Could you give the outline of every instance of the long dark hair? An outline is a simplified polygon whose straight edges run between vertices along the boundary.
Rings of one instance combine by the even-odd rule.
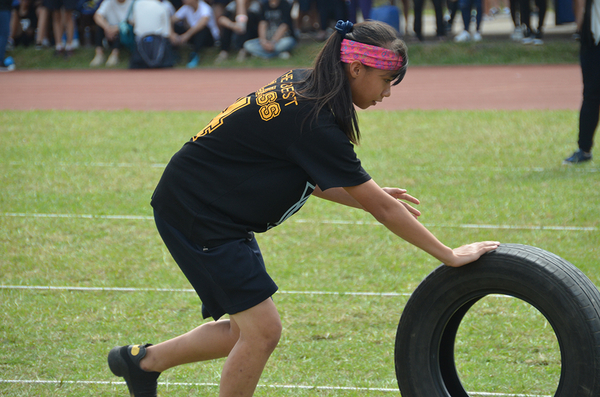
[[[316,105],[306,118],[313,123],[324,108],[328,108],[333,114],[336,122],[352,143],[358,144],[360,140],[360,132],[356,110],[353,105],[350,87],[344,65],[340,60],[341,41],[344,38],[365,44],[381,47],[395,52],[403,58],[402,65],[395,75],[393,85],[399,84],[404,77],[408,62],[406,46],[392,27],[382,22],[370,21],[355,24],[350,31],[343,34],[336,32],[331,35],[315,59],[313,67],[305,80],[299,86],[298,93],[301,97],[315,101]]]

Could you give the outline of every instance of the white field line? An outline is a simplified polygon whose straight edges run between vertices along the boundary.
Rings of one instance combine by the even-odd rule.
[[[267,385],[259,384],[258,387],[289,389],[331,390],[350,391],[360,391],[393,392],[397,393],[400,391],[396,388],[379,388],[357,387],[333,386],[290,385]],[[78,381],[56,380],[4,380],[0,379],[0,383],[17,384],[50,384],[63,385],[67,384],[72,385],[87,385],[91,384],[98,385],[125,385],[125,382],[109,381]],[[467,392],[471,395],[476,396],[511,397],[552,397],[547,395],[517,394],[479,392],[478,392]],[[200,386],[219,387],[219,383],[199,383],[177,382],[170,382],[158,382],[158,384],[167,387],[171,386],[196,387]]]
[[[161,292],[184,293],[195,293],[194,289],[151,288],[121,287],[89,287],[67,286],[40,286],[18,285],[0,285],[0,290],[20,290],[43,291],[67,291],[90,292]],[[319,295],[342,296],[364,296],[387,297],[409,297],[413,294],[409,292],[353,292],[317,291],[285,291],[279,290],[276,294],[299,295]],[[501,298],[507,298],[511,299],[515,297],[509,295],[495,294],[490,294],[486,297]]]
[[[452,228],[475,229],[531,230],[550,231],[600,231],[599,227],[565,226],[521,225],[505,225],[483,224],[459,224],[455,225],[449,224],[423,223],[424,226],[432,228]],[[0,216],[9,217],[42,218],[60,218],[83,219],[133,220],[153,220],[152,216],[132,215],[105,215],[83,214],[34,213],[19,213],[3,212]],[[290,222],[298,223],[321,224],[346,225],[356,225],[381,226],[380,222],[372,221],[331,220],[324,219],[318,220],[298,218],[290,218]]]
[[[425,172],[437,171],[436,172],[444,171],[447,172],[550,172],[559,171],[583,173],[593,173],[600,172],[600,168],[589,168],[571,167],[567,166],[559,168],[529,167],[451,167],[442,168],[436,167],[410,166],[403,169],[406,171]],[[154,168],[165,168],[167,164],[161,163],[126,163],[122,162],[118,163],[110,162],[38,162],[14,161],[10,161],[6,164],[10,166],[32,166],[48,168],[49,166],[68,167],[94,167],[117,168],[131,168],[135,167]]]
[[[195,293],[195,289],[149,288],[119,287],[88,287],[66,286],[39,286],[17,285],[0,285],[0,289],[11,290],[66,291],[97,292],[161,292],[184,293]],[[411,293],[405,292],[345,292],[323,291],[283,291],[279,290],[277,294],[302,295],[323,295],[346,296],[367,296],[390,297],[411,296]]]

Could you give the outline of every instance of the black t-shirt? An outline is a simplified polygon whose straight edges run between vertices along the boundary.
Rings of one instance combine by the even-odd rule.
[[[216,117],[172,157],[153,195],[152,205],[159,215],[193,241],[205,246],[214,246],[231,239],[247,237],[250,232],[263,232],[278,225],[301,208],[317,185],[323,190],[334,187],[356,186],[370,179],[356,155],[352,144],[335,122],[332,113],[324,109],[315,123],[305,119],[314,102],[301,100],[296,94],[295,85],[306,76],[307,70],[292,70],[254,93],[240,99]]]
[[[286,36],[294,36],[293,25],[291,14],[291,6],[287,0],[281,0],[277,7],[273,7],[267,2],[263,5],[261,14],[259,20],[267,22],[267,40],[271,40],[280,25],[285,24],[289,27],[285,35]]]

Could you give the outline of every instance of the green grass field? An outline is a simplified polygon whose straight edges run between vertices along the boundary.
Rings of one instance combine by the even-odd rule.
[[[150,196],[169,157],[214,116],[214,112],[131,112],[5,111],[0,113],[0,252],[0,394],[4,396],[126,396],[126,386],[109,372],[105,356],[113,346],[131,343],[157,343],[201,324],[199,301],[162,244],[151,219]],[[422,222],[447,245],[454,246],[485,239],[532,245],[551,251],[576,265],[600,286],[600,170],[594,162],[578,167],[563,167],[560,161],[575,149],[578,114],[572,111],[426,111],[392,112],[372,111],[360,113],[363,143],[357,150],[365,167],[380,185],[404,187],[421,200]],[[395,329],[409,294],[439,262],[394,236],[365,213],[312,198],[301,211],[278,228],[258,237],[268,268],[282,290],[274,298],[285,324],[282,340],[268,364],[256,396],[398,396],[393,360]],[[560,374],[560,354],[550,325],[535,309],[521,301],[504,297],[487,297],[471,309],[460,328],[456,348],[457,365],[467,390],[475,392],[553,396]],[[159,395],[186,396],[217,396],[221,361],[183,366],[162,374]],[[32,289],[41,286],[59,287],[54,289]]]

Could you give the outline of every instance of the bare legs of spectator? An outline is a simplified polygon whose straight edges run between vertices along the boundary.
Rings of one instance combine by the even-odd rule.
[[[40,49],[45,46],[49,46],[48,28],[49,16],[48,10],[45,6],[41,6],[36,10],[38,19],[36,38],[36,49]]]
[[[56,46],[56,54],[60,56],[64,54],[68,56],[72,54],[72,44],[74,33],[74,25],[73,14],[71,10],[62,9],[58,10],[53,10],[52,14],[53,26],[53,30]],[[66,33],[66,46],[63,48],[62,41],[62,37],[63,33]]]
[[[410,0],[401,0],[402,4],[404,17],[404,34],[408,34],[409,21],[410,5]]]

